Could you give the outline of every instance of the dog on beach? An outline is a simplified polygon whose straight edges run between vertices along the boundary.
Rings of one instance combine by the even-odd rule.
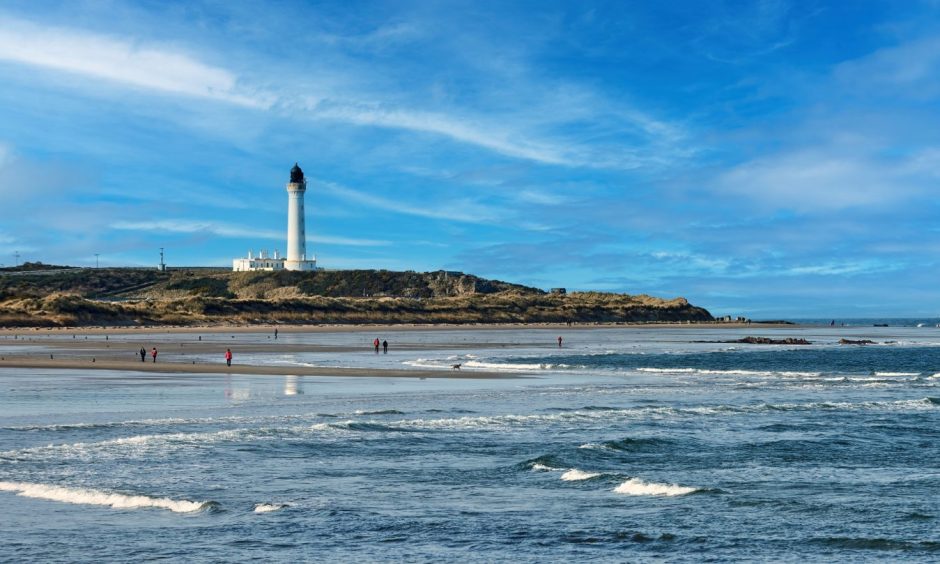
[[[452,367],[453,370],[460,370],[461,366],[461,364],[459,363],[457,364],[453,364]]]

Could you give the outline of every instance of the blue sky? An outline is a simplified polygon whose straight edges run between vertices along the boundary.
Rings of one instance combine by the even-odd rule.
[[[530,285],[685,297],[717,314],[782,317],[940,316],[940,222],[940,2],[715,1],[619,2],[148,2],[31,0],[0,3],[0,198],[0,264],[24,260],[83,265],[146,265],[154,265],[163,246],[170,265],[227,265],[250,249],[285,250],[287,198],[284,185],[295,160],[307,172],[307,246],[326,268],[449,269]]]

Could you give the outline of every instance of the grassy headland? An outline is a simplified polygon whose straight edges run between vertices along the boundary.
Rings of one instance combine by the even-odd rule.
[[[95,269],[27,265],[16,269],[0,269],[0,326],[23,327],[255,324],[281,323],[294,324],[383,324],[424,323],[428,324],[584,322],[612,323],[713,321],[707,310],[690,305],[683,297],[667,300],[648,296],[593,292],[547,293],[539,289],[476,277],[458,272],[396,272],[381,270],[362,270],[302,272],[234,272],[222,269],[177,269],[166,272],[137,268]]]

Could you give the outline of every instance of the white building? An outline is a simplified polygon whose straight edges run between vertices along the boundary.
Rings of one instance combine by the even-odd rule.
[[[267,256],[267,252],[263,250],[258,257],[253,257],[250,251],[247,258],[233,259],[233,271],[280,270],[313,271],[317,269],[315,256],[308,260],[306,252],[304,198],[306,188],[306,183],[303,172],[296,162],[290,172],[290,180],[286,186],[288,197],[287,258],[282,258],[276,250],[272,257]]]
[[[273,256],[268,256],[267,251],[263,250],[255,257],[251,251],[249,251],[247,258],[234,259],[233,264],[233,270],[237,272],[242,271],[273,271],[284,270],[285,266],[285,259],[279,255],[278,251],[274,251]]]

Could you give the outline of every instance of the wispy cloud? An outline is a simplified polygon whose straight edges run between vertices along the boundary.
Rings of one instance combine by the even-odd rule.
[[[840,64],[835,68],[835,75],[852,94],[858,96],[868,96],[887,95],[918,99],[928,99],[940,94],[940,34],[903,42],[897,45],[880,49],[869,55]]]
[[[329,87],[333,80],[325,79],[315,87],[322,90],[318,96],[295,90],[294,86],[261,73],[243,75],[222,66],[210,64],[176,46],[70,28],[43,26],[29,21],[0,17],[0,60],[97,79],[158,94],[176,95],[271,111],[275,113],[350,124],[430,134],[515,159],[556,166],[630,170],[667,164],[691,149],[681,128],[633,108],[598,98],[594,92],[572,85],[558,85],[532,99],[539,107],[505,107],[495,112],[485,107],[462,106],[430,111],[423,104],[389,103],[388,98],[408,99],[411,85],[401,83],[399,95],[377,98],[366,75],[351,78],[360,87]],[[585,125],[591,122],[589,138],[598,134],[596,124],[607,123],[603,136],[635,136],[638,131],[642,138],[605,146],[595,144],[572,133]],[[414,35],[413,24],[401,24],[379,29],[369,36],[378,46]],[[517,89],[520,97],[531,96],[536,86],[527,83],[506,88]],[[339,76],[348,71],[333,68],[332,73]]]
[[[414,110],[385,108],[375,105],[330,104],[314,108],[311,115],[316,118],[337,120],[349,123],[407,130],[441,135],[461,142],[485,148],[504,155],[547,164],[573,166],[582,166],[586,163],[567,154],[560,146],[528,138],[519,132],[509,131],[495,124],[472,123],[469,119],[456,119],[451,115]]]
[[[912,156],[897,158],[880,157],[875,154],[855,154],[838,147],[825,146],[812,149],[763,157],[735,167],[720,175],[714,186],[721,192],[743,198],[777,209],[787,209],[802,212],[814,212],[897,204],[912,197],[929,193],[934,180],[931,168],[923,166],[936,158],[934,151],[920,152]]]
[[[318,181],[317,184],[323,187],[325,191],[349,201],[398,213],[434,219],[450,220],[471,223],[491,223],[496,221],[504,215],[501,211],[466,199],[450,202],[444,206],[438,206],[428,203],[424,205],[409,204],[393,200],[369,193],[356,190],[335,183]]]
[[[224,237],[239,238],[278,239],[286,239],[285,232],[270,230],[261,230],[237,226],[233,226],[207,221],[177,220],[162,220],[160,221],[116,221],[109,226],[113,229],[135,231],[158,231],[174,233],[208,233]]]
[[[230,225],[208,221],[174,220],[164,220],[160,221],[120,221],[112,223],[110,227],[117,230],[142,231],[151,231],[175,233],[205,233],[223,237],[233,238],[273,240],[286,241],[286,231],[256,229]],[[350,246],[386,246],[392,244],[388,241],[382,240],[362,239],[317,235],[308,237],[310,241],[323,244]]]
[[[204,63],[191,56],[179,51],[120,38],[71,29],[39,26],[26,21],[0,17],[0,59],[17,63],[77,74],[153,91],[216,100],[243,106],[264,108],[270,106],[271,100],[259,93],[251,94],[241,89],[236,75],[226,69]]]

